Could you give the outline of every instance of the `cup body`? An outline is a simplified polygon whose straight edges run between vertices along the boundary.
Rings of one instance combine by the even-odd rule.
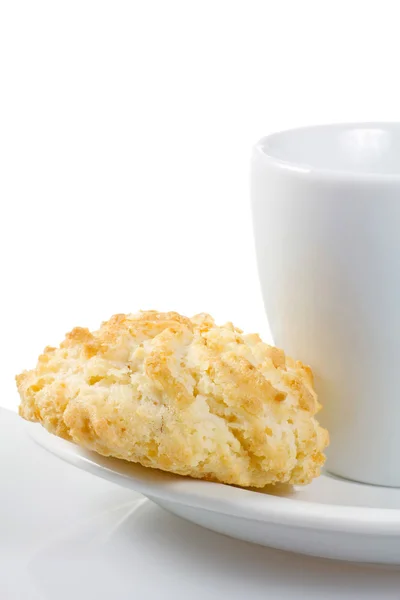
[[[252,161],[252,208],[258,267],[263,296],[274,342],[294,358],[311,365],[318,394],[323,407],[320,417],[321,422],[330,432],[331,442],[327,455],[327,469],[336,475],[371,484],[400,487],[400,126],[387,124],[316,127],[277,134],[263,139],[255,146]]]

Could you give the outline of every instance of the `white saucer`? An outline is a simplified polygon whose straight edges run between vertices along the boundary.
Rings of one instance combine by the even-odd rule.
[[[360,562],[392,564],[400,564],[400,489],[376,487],[343,480],[324,474],[310,485],[303,488],[277,487],[260,492],[181,477],[115,459],[104,458],[94,453],[87,452],[70,443],[49,434],[40,425],[28,424],[28,432],[37,443],[60,458],[84,470],[120,485],[138,491],[172,513],[212,530],[243,540],[271,547],[315,556]]]

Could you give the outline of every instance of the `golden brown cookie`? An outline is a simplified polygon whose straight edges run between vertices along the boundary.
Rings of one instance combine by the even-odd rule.
[[[190,319],[173,312],[148,311],[130,315],[115,315],[94,333],[84,328],[74,328],[58,348],[47,347],[39,358],[36,368],[15,377],[21,398],[20,415],[27,420],[40,422],[48,431],[96,452],[179,474],[243,486],[262,487],[267,484],[281,482],[305,485],[318,475],[324,460],[323,451],[328,442],[328,434],[313,417],[320,407],[314,390],[311,369],[285,356],[283,351],[263,343],[257,334],[246,335],[230,323],[218,327],[209,315],[201,314]]]

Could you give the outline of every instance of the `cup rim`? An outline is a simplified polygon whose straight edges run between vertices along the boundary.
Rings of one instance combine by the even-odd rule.
[[[392,134],[395,130],[400,141],[400,122],[388,121],[369,121],[364,122],[349,122],[311,125],[277,131],[260,138],[253,148],[253,160],[256,158],[261,159],[281,171],[305,179],[313,178],[340,181],[370,182],[382,184],[400,183],[400,172],[389,172],[363,171],[349,168],[343,169],[335,167],[329,167],[314,165],[306,161],[287,159],[275,155],[271,143],[281,138],[309,132],[313,133],[324,130],[330,133],[334,131],[339,132],[354,130],[383,130]]]

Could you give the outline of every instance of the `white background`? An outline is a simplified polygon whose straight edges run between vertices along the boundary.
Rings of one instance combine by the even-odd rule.
[[[400,120],[398,22],[395,1],[268,1],[236,0],[48,1],[24,2],[13,0],[0,3],[0,102],[1,352],[2,388],[0,404],[14,409],[18,403],[13,374],[34,365],[36,357],[46,344],[57,344],[73,325],[94,327],[115,312],[152,308],[176,310],[188,314],[209,310],[219,321],[232,320],[247,330],[257,330],[268,339],[268,329],[258,285],[249,212],[248,176],[251,146],[259,137],[275,130],[314,123],[364,120]]]

